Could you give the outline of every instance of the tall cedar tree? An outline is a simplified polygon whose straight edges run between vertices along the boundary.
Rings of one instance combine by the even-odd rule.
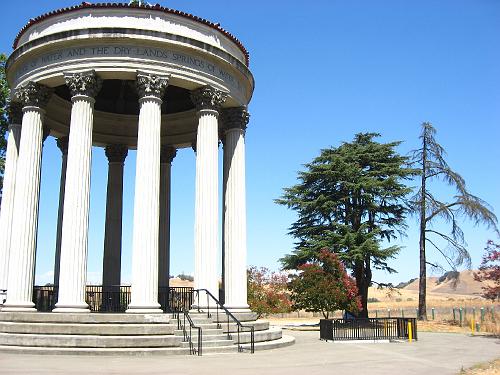
[[[6,57],[4,54],[0,54],[0,198],[2,193],[3,187],[3,179],[5,164],[5,156],[7,144],[6,135],[8,130],[7,107],[9,94],[9,90],[5,74],[5,69]]]
[[[449,266],[455,271],[457,266],[464,265],[470,268],[471,262],[470,254],[467,250],[463,232],[458,224],[458,218],[463,216],[471,220],[475,225],[484,224],[498,233],[497,224],[497,219],[487,203],[469,192],[466,187],[465,180],[457,173],[451,169],[445,160],[446,153],[442,146],[435,139],[436,130],[429,122],[422,123],[421,148],[412,152],[413,165],[419,167],[421,182],[419,190],[411,202],[412,211],[419,216],[420,230],[419,247],[420,259],[418,319],[426,320],[426,265],[442,267],[434,263],[428,262],[426,256],[426,245],[429,244],[442,255]],[[456,193],[451,199],[442,202],[431,190],[430,182],[436,179],[445,183],[455,189]],[[437,231],[431,224],[439,218],[450,225],[449,232]]]
[[[361,317],[367,317],[368,288],[372,283],[372,268],[381,269],[391,273],[396,271],[387,265],[387,260],[395,257],[400,248],[396,246],[382,247],[382,241],[391,241],[405,229],[405,216],[407,212],[405,197],[412,191],[403,182],[413,176],[417,171],[407,167],[407,158],[398,154],[395,149],[401,142],[380,143],[373,140],[381,134],[371,133],[356,134],[352,143],[344,143],[339,147],[322,150],[320,155],[310,163],[305,165],[306,171],[299,172],[297,185],[284,189],[284,194],[275,202],[297,211],[298,219],[290,228],[290,234],[297,240],[293,253],[281,259],[284,269],[298,269],[299,266],[311,261],[317,261],[321,249],[326,248],[337,254],[354,276],[361,300]]]
[[[307,263],[299,267],[300,273],[292,278],[289,287],[294,310],[299,310],[303,309],[307,311],[321,312],[326,320],[329,318],[329,313],[338,310],[346,310],[352,313],[358,313],[361,307],[361,303],[355,281],[347,274],[343,265],[337,255],[332,253],[327,249],[323,249],[318,256],[320,262]]]

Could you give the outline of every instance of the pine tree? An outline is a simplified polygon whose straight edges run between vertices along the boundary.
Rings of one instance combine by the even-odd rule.
[[[420,138],[422,147],[412,152],[413,165],[419,166],[421,183],[418,191],[411,203],[412,211],[419,216],[420,235],[419,242],[420,262],[418,319],[426,320],[426,269],[427,265],[442,267],[436,264],[427,261],[426,252],[426,245],[429,244],[443,256],[449,267],[456,271],[456,267],[464,265],[470,268],[471,259],[465,243],[464,234],[457,221],[459,217],[465,217],[471,220],[475,224],[484,224],[498,233],[497,224],[497,219],[487,203],[478,197],[471,194],[467,189],[465,181],[460,175],[451,169],[445,160],[446,153],[442,146],[435,139],[436,129],[429,122],[422,123],[422,132]],[[435,179],[440,180],[455,189],[456,194],[450,201],[441,201],[431,192],[430,182]],[[450,225],[449,233],[436,230],[430,224],[440,218]],[[445,247],[441,246],[439,240],[444,241]]]
[[[293,253],[281,259],[284,269],[298,269],[299,266],[311,261],[317,261],[320,252],[324,247],[337,254],[354,276],[362,305],[360,316],[367,317],[368,288],[372,283],[372,268],[381,269],[391,273],[396,271],[387,264],[388,260],[395,257],[400,248],[396,246],[381,246],[384,240],[388,242],[396,238],[405,228],[405,217],[407,210],[405,198],[412,190],[403,183],[417,172],[406,166],[408,159],[394,151],[401,142],[379,143],[373,140],[381,135],[373,133],[362,133],[356,135],[353,142],[343,144],[339,147],[322,150],[320,155],[310,163],[305,165],[306,171],[299,172],[297,185],[284,189],[284,194],[275,202],[297,211],[298,219],[291,225],[289,233],[297,240]]]

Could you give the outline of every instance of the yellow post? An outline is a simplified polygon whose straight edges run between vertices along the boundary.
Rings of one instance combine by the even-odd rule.
[[[411,321],[408,321],[408,332],[409,342],[411,343],[413,338],[412,335],[412,325]]]
[[[386,338],[387,336],[387,320],[384,320],[384,334]]]
[[[474,320],[474,317],[472,317],[471,320],[471,333],[474,334],[474,322],[475,324]]]

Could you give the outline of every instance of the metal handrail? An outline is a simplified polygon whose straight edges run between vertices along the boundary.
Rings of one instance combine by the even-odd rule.
[[[202,356],[202,327],[196,326],[189,315],[189,313],[185,306],[181,306],[180,302],[176,307],[175,305],[173,311],[173,315],[177,320],[177,329],[182,329],[183,333],[183,342],[189,342],[190,354],[195,355]],[[192,329],[196,329],[198,332],[197,348],[194,344],[192,338]],[[186,326],[186,319],[189,325],[189,335]],[[181,319],[180,313],[183,312],[183,318]],[[174,291],[173,294],[174,298],[177,292]],[[181,299],[173,299],[179,301]]]
[[[225,312],[227,319],[227,335],[228,339],[233,339],[230,331],[230,318],[236,323],[237,329],[237,340],[238,352],[243,352],[243,347],[241,344],[240,336],[240,332],[245,328],[250,330],[251,341],[250,346],[250,352],[253,354],[255,350],[255,337],[254,332],[255,330],[253,325],[244,325],[224,306],[215,298],[211,292],[206,289],[195,289],[194,291],[197,295],[197,307],[198,312],[201,312],[199,300],[200,292],[205,292],[207,296],[207,317],[212,317],[210,310],[210,298],[215,302],[216,316],[217,327],[221,328],[219,316],[219,308]]]

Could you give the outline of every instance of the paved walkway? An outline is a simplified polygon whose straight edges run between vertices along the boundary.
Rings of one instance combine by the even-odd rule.
[[[250,374],[254,375],[269,374],[295,375],[338,374],[358,375],[363,374],[437,374],[441,375],[458,373],[462,367],[467,368],[478,362],[489,361],[500,357],[500,340],[482,337],[472,337],[459,334],[431,333],[419,333],[419,341],[414,343],[344,344],[318,341],[319,332],[284,331],[286,334],[296,336],[296,345],[285,348],[248,354],[206,355],[202,357],[185,357],[181,356],[163,357],[123,357],[51,356],[16,355],[0,353],[0,374],[83,374],[87,375],[92,374],[192,374],[201,375]]]

